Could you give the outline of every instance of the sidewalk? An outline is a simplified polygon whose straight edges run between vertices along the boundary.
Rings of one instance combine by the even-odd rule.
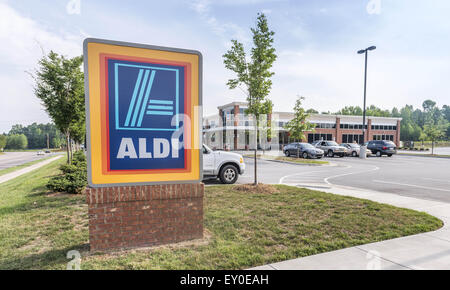
[[[371,269],[382,269],[386,270],[401,269],[450,269],[450,204],[441,202],[425,200],[378,192],[333,185],[328,187],[323,187],[319,190],[335,194],[343,195],[366,199],[399,207],[411,209],[428,213],[444,221],[444,227],[437,231],[364,245],[297,259],[256,267],[251,270],[312,270],[316,269],[335,270],[356,269],[360,270]]]
[[[38,163],[22,169],[17,170],[13,172],[0,176],[0,184],[1,184],[8,181],[30,172],[34,170],[42,167],[58,159],[63,157],[63,155],[59,155],[54,157]]]

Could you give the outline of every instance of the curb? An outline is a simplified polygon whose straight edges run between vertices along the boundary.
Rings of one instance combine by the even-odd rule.
[[[450,159],[450,156],[445,156],[435,155],[419,154],[403,153],[399,153],[396,155],[403,156],[409,156],[418,157],[433,158],[446,159]]]
[[[293,165],[306,166],[321,167],[319,166],[332,167],[338,166],[337,164],[329,161],[326,161],[330,163],[326,164],[322,164],[306,163],[299,163],[287,161],[277,160],[262,158],[258,157],[257,159],[271,162],[281,163]],[[245,158],[249,158],[253,159],[255,157],[243,157]]]

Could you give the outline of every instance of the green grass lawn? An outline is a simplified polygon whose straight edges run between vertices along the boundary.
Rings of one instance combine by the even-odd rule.
[[[39,163],[43,161],[51,158],[55,156],[50,156],[41,159],[32,161],[24,164],[8,168],[0,170],[0,176],[13,172],[26,167]]]
[[[443,226],[441,221],[427,214],[368,201],[286,186],[266,187],[274,192],[255,193],[242,191],[238,186],[214,186],[206,188],[205,201],[205,227],[208,238],[201,242],[179,246],[168,246],[144,250],[131,250],[114,253],[90,255],[88,251],[88,216],[84,195],[57,195],[47,192],[45,185],[49,177],[58,173],[57,167],[65,161],[58,160],[38,170],[1,185],[0,192],[0,269],[66,269],[66,253],[71,250],[79,250],[82,254],[81,269],[241,269],[325,252],[362,244],[435,230]]]
[[[306,159],[294,157],[279,156],[265,155],[257,155],[258,158],[280,161],[284,161],[301,164],[318,165],[325,165],[330,163],[327,161],[312,159]],[[250,155],[245,155],[245,156],[250,158],[255,156],[248,154]]]

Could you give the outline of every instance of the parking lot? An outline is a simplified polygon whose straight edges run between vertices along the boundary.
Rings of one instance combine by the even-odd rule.
[[[258,172],[259,182],[270,184],[285,184],[312,187],[319,190],[333,185],[338,185],[355,187],[430,200],[450,202],[450,159],[431,158],[396,155],[392,157],[370,157],[365,160],[351,157],[341,158],[327,158],[323,159],[331,162],[333,166],[318,166],[296,165],[262,160],[258,160]],[[254,162],[252,158],[245,158],[247,168],[245,174],[239,178],[238,183],[253,183]]]

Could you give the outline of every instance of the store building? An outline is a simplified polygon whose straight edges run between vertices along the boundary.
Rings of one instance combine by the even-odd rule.
[[[366,117],[366,137],[364,140],[362,132],[363,127],[362,122],[362,116],[331,115],[323,114],[314,114],[307,120],[315,125],[315,132],[305,132],[306,139],[301,141],[310,143],[320,140],[332,140],[338,143],[357,143],[361,144],[370,140],[389,140],[394,142],[398,147],[400,144],[400,130],[401,118],[371,117]],[[247,103],[241,102],[235,102],[218,107],[219,111],[217,115],[210,116],[203,119],[203,131],[204,143],[214,149],[243,150],[254,149],[256,144],[253,119],[245,115],[245,111],[247,107]],[[263,148],[280,149],[285,145],[295,141],[291,139],[288,132],[284,127],[294,116],[294,112],[274,112],[271,114],[263,117],[261,122],[263,128],[270,128],[270,137],[262,136],[258,142],[258,147]],[[260,132],[267,132],[267,130],[263,130]]]

